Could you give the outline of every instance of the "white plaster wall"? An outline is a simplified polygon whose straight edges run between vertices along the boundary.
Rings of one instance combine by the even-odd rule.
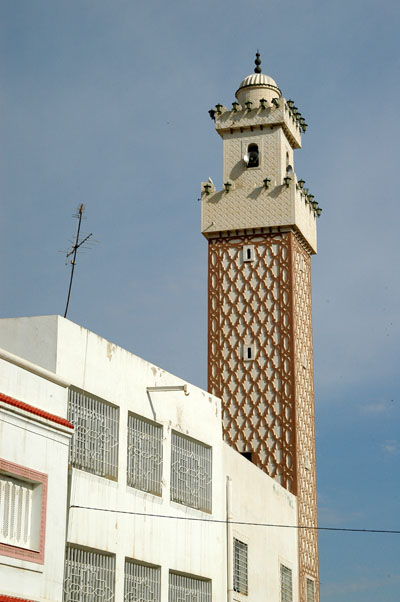
[[[4,393],[13,398],[64,418],[67,418],[67,390],[59,385],[49,381],[42,377],[27,371],[7,361],[0,358],[0,392]]]
[[[176,386],[187,384],[177,377],[61,317],[57,317],[57,344],[49,340],[50,347],[55,350],[57,374],[71,384],[120,407],[118,480],[114,481],[72,468],[70,504],[113,511],[108,512],[77,508],[69,510],[67,539],[70,543],[116,554],[116,602],[123,600],[125,557],[161,566],[162,580],[162,602],[168,601],[168,573],[170,569],[211,579],[214,602],[227,599],[227,547],[226,524],[207,522],[210,518],[219,521],[226,521],[226,476],[233,481],[233,519],[246,522],[261,522],[281,524],[297,524],[296,498],[224,443],[222,437],[220,402],[217,398],[189,384],[187,396],[183,391],[145,392],[148,386]],[[279,599],[279,561],[292,568],[296,602],[297,598],[297,534],[295,530],[272,528],[265,529],[242,525],[233,528],[233,535],[249,544],[249,598],[254,602]],[[212,447],[213,467],[212,513],[208,514],[170,501],[171,430],[184,433]],[[129,411],[155,421],[163,426],[163,476],[161,497],[126,486],[127,420]],[[31,445],[35,448],[29,466],[44,472],[53,470],[56,463],[66,468],[67,452],[53,452],[54,443],[31,431],[25,431],[26,444],[17,437],[8,450],[10,460],[21,463]],[[53,543],[52,574],[46,587],[53,591],[60,587],[61,566],[58,559],[58,550],[63,548],[62,522],[53,516],[58,541]],[[66,500],[65,471],[63,484],[58,482],[57,498],[52,498],[52,508],[62,507]],[[19,387],[14,382],[13,395],[28,402],[28,384]],[[31,589],[30,596],[41,601],[49,593]],[[22,587],[31,587],[30,573],[24,573]],[[172,517],[204,519],[200,521],[180,520]],[[9,439],[13,435],[7,430],[2,440]],[[57,385],[52,384],[48,391],[57,390]],[[172,518],[155,517],[151,514],[163,515]],[[243,602],[243,598],[235,594],[235,599]],[[40,403],[46,404],[44,392]],[[62,405],[61,393],[58,403]]]
[[[0,555],[0,575],[1,593],[26,599],[33,599],[39,602],[61,602],[62,594],[66,524],[66,515],[69,429],[2,403],[0,407],[0,457],[16,464],[47,474],[48,481],[45,552],[43,565]],[[38,381],[38,377],[5,362],[0,362],[0,392],[54,413],[55,407],[64,411],[59,415],[65,415],[66,403],[66,390],[52,383]],[[29,389],[32,385],[32,396],[29,398]]]
[[[43,316],[12,318],[8,318],[0,319],[0,346],[12,353],[39,365],[40,366],[54,372],[56,367],[57,320],[57,316],[52,315],[50,316]]]
[[[212,579],[214,600],[224,599],[226,589],[224,575],[225,532],[224,525],[204,522],[151,517],[150,514],[208,519],[214,517],[224,520],[224,489],[221,485],[222,466],[220,449],[222,444],[220,401],[206,392],[188,384],[188,396],[183,391],[145,392],[148,386],[182,386],[185,382],[102,338],[59,317],[59,336],[57,356],[57,373],[78,387],[120,407],[118,482],[116,482],[73,468],[70,505],[76,505],[116,510],[121,512],[98,512],[93,510],[71,509],[69,517],[68,542],[116,554],[116,600],[123,600],[123,585],[124,563],[126,557],[162,566],[162,600],[168,600],[168,569]],[[170,501],[171,430],[186,434],[212,447],[213,453],[213,473],[212,514],[205,513]],[[127,423],[129,411],[157,422],[163,426],[163,476],[161,497],[130,488],[126,482],[127,458]],[[147,516],[133,516],[122,512],[137,512]]]
[[[297,501],[295,496],[287,491],[228,445],[223,443],[222,453],[224,473],[232,479],[232,521],[288,525],[297,525]],[[234,600],[241,602],[246,599],[262,602],[266,600],[276,601],[280,600],[280,564],[282,563],[293,571],[293,602],[298,602],[298,541],[296,528],[262,527],[243,525],[233,525],[233,536],[242,541],[248,545],[248,560],[249,570],[248,597],[234,593]]]

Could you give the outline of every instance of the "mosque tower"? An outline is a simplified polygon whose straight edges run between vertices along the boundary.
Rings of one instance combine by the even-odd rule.
[[[223,142],[223,188],[217,191],[211,180],[202,183],[202,232],[208,241],[208,390],[222,399],[224,438],[228,443],[296,496],[298,504],[300,602],[310,599],[307,589],[315,584],[315,600],[319,601],[315,451],[311,285],[311,255],[316,254],[316,220],[322,212],[302,180],[297,179],[294,169],[294,149],[301,148],[301,136],[308,126],[292,101],[284,99],[275,81],[260,71],[260,56],[257,52],[254,72],[241,82],[231,109],[219,104],[209,113]]]

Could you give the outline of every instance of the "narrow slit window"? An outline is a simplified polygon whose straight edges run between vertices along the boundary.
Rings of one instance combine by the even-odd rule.
[[[284,565],[281,564],[280,568],[281,586],[281,602],[293,602],[293,597],[292,574],[292,570]]]
[[[254,261],[255,257],[254,246],[252,245],[247,245],[243,247],[243,261],[246,262],[250,262]]]
[[[247,544],[235,538],[233,539],[234,556],[233,579],[233,591],[246,595],[248,594],[248,548]]]
[[[315,602],[315,582],[313,579],[307,578],[306,583],[307,602]]]
[[[244,345],[243,352],[243,357],[244,361],[250,361],[254,359],[255,352],[254,347],[255,346],[251,344],[249,345]]]

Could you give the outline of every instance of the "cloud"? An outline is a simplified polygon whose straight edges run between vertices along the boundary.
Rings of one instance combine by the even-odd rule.
[[[318,522],[321,527],[331,526],[348,525],[352,526],[352,523],[354,523],[366,515],[362,512],[342,512],[336,509],[326,506],[318,506]],[[319,501],[320,501],[320,496],[318,497]]]
[[[396,455],[400,453],[400,442],[396,440],[386,440],[382,447],[383,450],[386,454],[391,456]]]
[[[363,413],[372,414],[381,414],[387,411],[388,408],[384,401],[380,401],[380,402],[371,403],[367,403],[360,406],[360,408]]]
[[[370,579],[362,578],[350,582],[334,583],[329,583],[321,584],[322,593],[324,598],[332,597],[337,599],[336,596],[344,594],[353,593],[381,588],[388,584],[392,585],[396,583],[400,583],[400,574],[392,574],[388,573],[385,578],[375,579]]]

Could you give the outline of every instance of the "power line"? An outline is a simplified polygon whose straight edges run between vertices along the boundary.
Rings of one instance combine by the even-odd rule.
[[[216,519],[209,519],[198,517],[193,517],[170,515],[155,514],[142,512],[128,511],[93,507],[76,505],[71,505],[69,509],[81,509],[130,515],[139,516],[188,521],[213,523],[252,526],[262,527],[289,528],[298,530],[307,529],[321,531],[351,532],[366,533],[396,534],[400,534],[400,530],[370,529],[344,528],[334,527],[309,526],[299,525],[291,525],[268,523],[264,523],[240,521]]]

